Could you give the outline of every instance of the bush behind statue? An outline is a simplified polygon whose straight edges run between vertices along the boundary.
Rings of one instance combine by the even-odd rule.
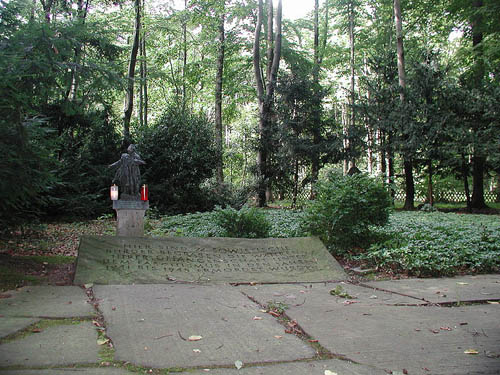
[[[239,210],[229,207],[224,209],[217,207],[214,215],[215,223],[221,227],[224,231],[223,237],[244,238],[268,238],[271,226],[262,210],[252,207],[244,206]]]
[[[180,213],[199,211],[211,209],[205,193],[201,187],[202,182],[213,176],[217,159],[213,131],[213,126],[207,117],[201,114],[185,112],[173,107],[166,109],[154,125],[142,133],[138,145],[141,155],[147,164],[143,170],[143,183],[149,184],[150,198],[151,204],[157,207],[161,212]]]
[[[320,237],[325,244],[334,246],[336,252],[346,251],[354,247],[363,246],[369,237],[371,226],[383,226],[388,222],[391,206],[391,201],[389,193],[382,183],[364,174],[358,174],[351,176],[344,176],[338,173],[330,173],[326,179],[317,183],[316,188],[316,199],[310,202],[306,209],[302,225],[304,231]]]

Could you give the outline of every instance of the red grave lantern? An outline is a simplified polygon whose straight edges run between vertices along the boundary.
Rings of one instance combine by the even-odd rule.
[[[142,185],[140,193],[142,202],[143,201],[148,201],[148,188],[146,184]]]

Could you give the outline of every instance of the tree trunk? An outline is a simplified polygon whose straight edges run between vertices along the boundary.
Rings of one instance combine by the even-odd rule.
[[[147,62],[146,39],[146,34],[144,31],[141,45],[142,49],[143,63],[144,63],[143,70],[144,75],[142,81],[143,87],[142,85],[143,91],[144,104],[143,113],[143,124],[147,129],[148,123],[148,71]],[[143,0],[143,12],[145,9],[145,0]]]
[[[350,53],[350,71],[351,75],[350,86],[350,105],[351,109],[350,124],[349,128],[354,129],[356,125],[355,96],[355,50],[354,27],[354,5],[352,0],[350,0],[348,5],[349,7],[349,31]],[[355,160],[352,156],[349,160],[349,171],[351,168],[355,168]],[[351,129],[348,133],[352,133]]]
[[[477,88],[482,89],[484,78],[484,70],[483,53],[481,45],[483,38],[483,34],[481,30],[483,21],[480,9],[483,5],[483,0],[473,0],[473,6],[477,11],[474,15],[471,23],[472,25],[472,31],[473,47],[475,56],[474,69],[474,81],[473,83]],[[473,190],[472,197],[471,208],[480,209],[487,207],[484,197],[484,173],[486,161],[486,157],[481,154],[480,147],[474,147],[472,168]],[[473,133],[477,133],[477,129],[473,128]]]
[[[473,188],[471,206],[471,208],[478,209],[486,208],[487,206],[485,202],[484,195],[484,174],[486,159],[485,157],[479,156],[475,153],[472,158],[472,162],[473,170],[472,169]]]
[[[472,212],[472,206],[471,202],[469,185],[468,178],[469,173],[468,172],[467,164],[465,154],[461,154],[461,169],[464,186],[464,190],[466,197],[467,206],[467,210],[469,213]]]
[[[394,15],[396,28],[397,46],[397,57],[398,73],[400,92],[400,100],[403,107],[406,101],[405,96],[406,82],[405,71],[404,52],[403,43],[402,24],[400,0],[394,0]],[[414,197],[415,193],[413,175],[413,163],[408,151],[403,152],[405,181],[405,197],[404,210],[414,210]]]
[[[253,53],[253,61],[259,105],[259,143],[257,156],[258,192],[257,203],[260,208],[266,205],[266,192],[268,189],[270,174],[267,167],[267,158],[269,146],[269,127],[275,87],[276,87],[277,75],[281,53],[281,36],[282,1],[279,0],[276,18],[276,34],[274,40],[274,48],[270,54],[269,49],[270,40],[268,35],[268,48],[267,57],[272,56],[272,60],[268,59],[267,64],[266,76],[267,82],[265,88],[261,72],[260,53],[260,37],[263,19],[263,7],[262,0],[258,1],[258,14],[254,40]],[[268,1],[268,15],[272,15],[272,1]],[[272,21],[267,23],[271,28],[268,32],[269,35],[272,31]]]
[[[428,160],[428,182],[427,199],[428,203],[432,206],[434,205],[433,184],[433,169],[432,160]]]
[[[216,74],[215,99],[215,111],[216,139],[217,155],[216,176],[217,184],[220,188],[224,182],[223,167],[223,133],[222,110],[223,79],[224,56],[225,50],[225,25],[224,0],[223,3],[223,8],[220,14],[218,33],[219,50],[218,50]]]
[[[295,160],[294,177],[294,186],[292,204],[292,208],[296,208],[297,198],[298,193],[299,173],[299,163],[298,159]]]
[[[186,102],[187,101],[186,94],[186,78],[187,56],[187,14],[184,13],[184,18],[182,26],[183,28],[183,50],[182,73],[182,108],[185,112]],[[188,0],[184,0],[184,11],[187,13]]]
[[[140,0],[135,0],[135,27],[133,39],[133,42],[128,69],[127,79],[128,79],[125,103],[124,108],[123,138],[124,147],[131,142],[130,131],[130,122],[133,109],[134,85],[135,69],[137,61],[137,57],[139,46],[139,38],[141,26],[141,13]]]
[[[316,146],[320,143],[321,133],[320,135],[321,109],[321,103],[317,95],[315,95],[313,105],[313,122],[314,122],[312,134],[314,147],[311,158],[311,182],[310,199],[315,199],[315,193],[314,186],[318,179],[320,166],[319,154]],[[319,41],[319,0],[315,0],[314,11],[314,63],[312,75],[313,75],[313,81],[315,89],[319,88],[319,73],[321,67]]]

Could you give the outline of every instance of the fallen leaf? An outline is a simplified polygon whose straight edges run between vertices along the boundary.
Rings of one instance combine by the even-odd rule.
[[[97,344],[99,345],[103,345],[107,344],[110,340],[106,338],[101,338],[97,340]]]
[[[325,370],[324,373],[324,375],[338,375],[338,374],[329,370]]]
[[[278,313],[273,311],[269,311],[268,313],[273,316],[275,317],[279,317],[281,315]]]
[[[418,332],[422,331],[420,330],[422,329],[415,328],[414,330]]]
[[[281,339],[283,337],[280,335],[275,335],[274,337],[277,339]]]
[[[263,313],[267,313],[268,311],[269,310],[262,309],[258,310]]]
[[[264,318],[257,316],[256,316],[252,319],[255,320],[261,320]]]
[[[500,358],[500,353],[496,353],[491,351],[486,351],[485,354],[488,358]]]
[[[309,340],[308,341],[308,342],[312,343],[316,343],[319,341],[316,339],[311,339]]]
[[[92,322],[95,326],[100,327],[101,327],[101,325],[98,321],[94,320]]]
[[[116,307],[113,306],[112,309],[114,312],[116,309]]]
[[[440,327],[441,330],[448,331],[452,331],[452,328],[448,327]]]
[[[476,355],[480,353],[477,350],[473,349],[468,349],[464,351],[465,354]]]
[[[352,305],[350,304],[358,303],[358,301],[351,301],[347,300],[349,301],[344,301],[343,304],[346,305]]]
[[[188,341],[198,341],[202,339],[202,336],[197,335],[193,335],[188,337]]]
[[[435,330],[431,330],[432,333],[437,334],[441,331],[437,330],[433,329]]]
[[[234,362],[235,367],[239,370],[240,369],[244,366],[243,365],[242,361],[238,360]]]
[[[42,332],[42,329],[38,328],[35,328],[31,331],[34,333],[38,333]]]

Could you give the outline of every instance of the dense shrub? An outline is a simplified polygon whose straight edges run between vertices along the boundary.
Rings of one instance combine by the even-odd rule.
[[[96,217],[111,210],[111,203],[109,199],[109,188],[111,184],[114,171],[107,166],[120,158],[120,141],[119,136],[115,131],[115,125],[111,119],[110,108],[85,112],[77,108],[70,110],[61,105],[52,105],[44,111],[48,117],[48,123],[52,128],[57,129],[59,134],[57,139],[58,145],[56,149],[59,159],[58,167],[54,171],[61,181],[51,187],[47,195],[49,202],[46,213],[50,215],[58,215],[82,217]]]
[[[214,143],[213,125],[204,115],[191,113],[174,108],[169,108],[161,116],[152,127],[144,131],[138,143],[138,150],[146,164],[142,177],[143,183],[149,184],[150,202],[164,212],[175,213],[201,211],[210,209],[210,203],[206,198],[206,194],[201,187],[201,183],[213,175],[216,162],[216,151]]]
[[[264,238],[269,237],[269,233],[271,226],[262,210],[252,207],[245,206],[238,210],[231,208],[222,209],[220,208],[216,209],[214,217],[215,223],[224,229],[223,235],[224,237],[247,238]]]
[[[316,191],[316,199],[310,203],[306,209],[303,223],[303,227],[305,231],[318,236],[328,245],[334,245],[336,252],[346,250],[355,246],[363,245],[363,240],[369,235],[371,226],[381,226],[387,223],[389,217],[391,202],[389,194],[384,186],[375,180],[365,175],[361,174],[346,176],[336,173],[331,173],[325,180],[317,182]]]

